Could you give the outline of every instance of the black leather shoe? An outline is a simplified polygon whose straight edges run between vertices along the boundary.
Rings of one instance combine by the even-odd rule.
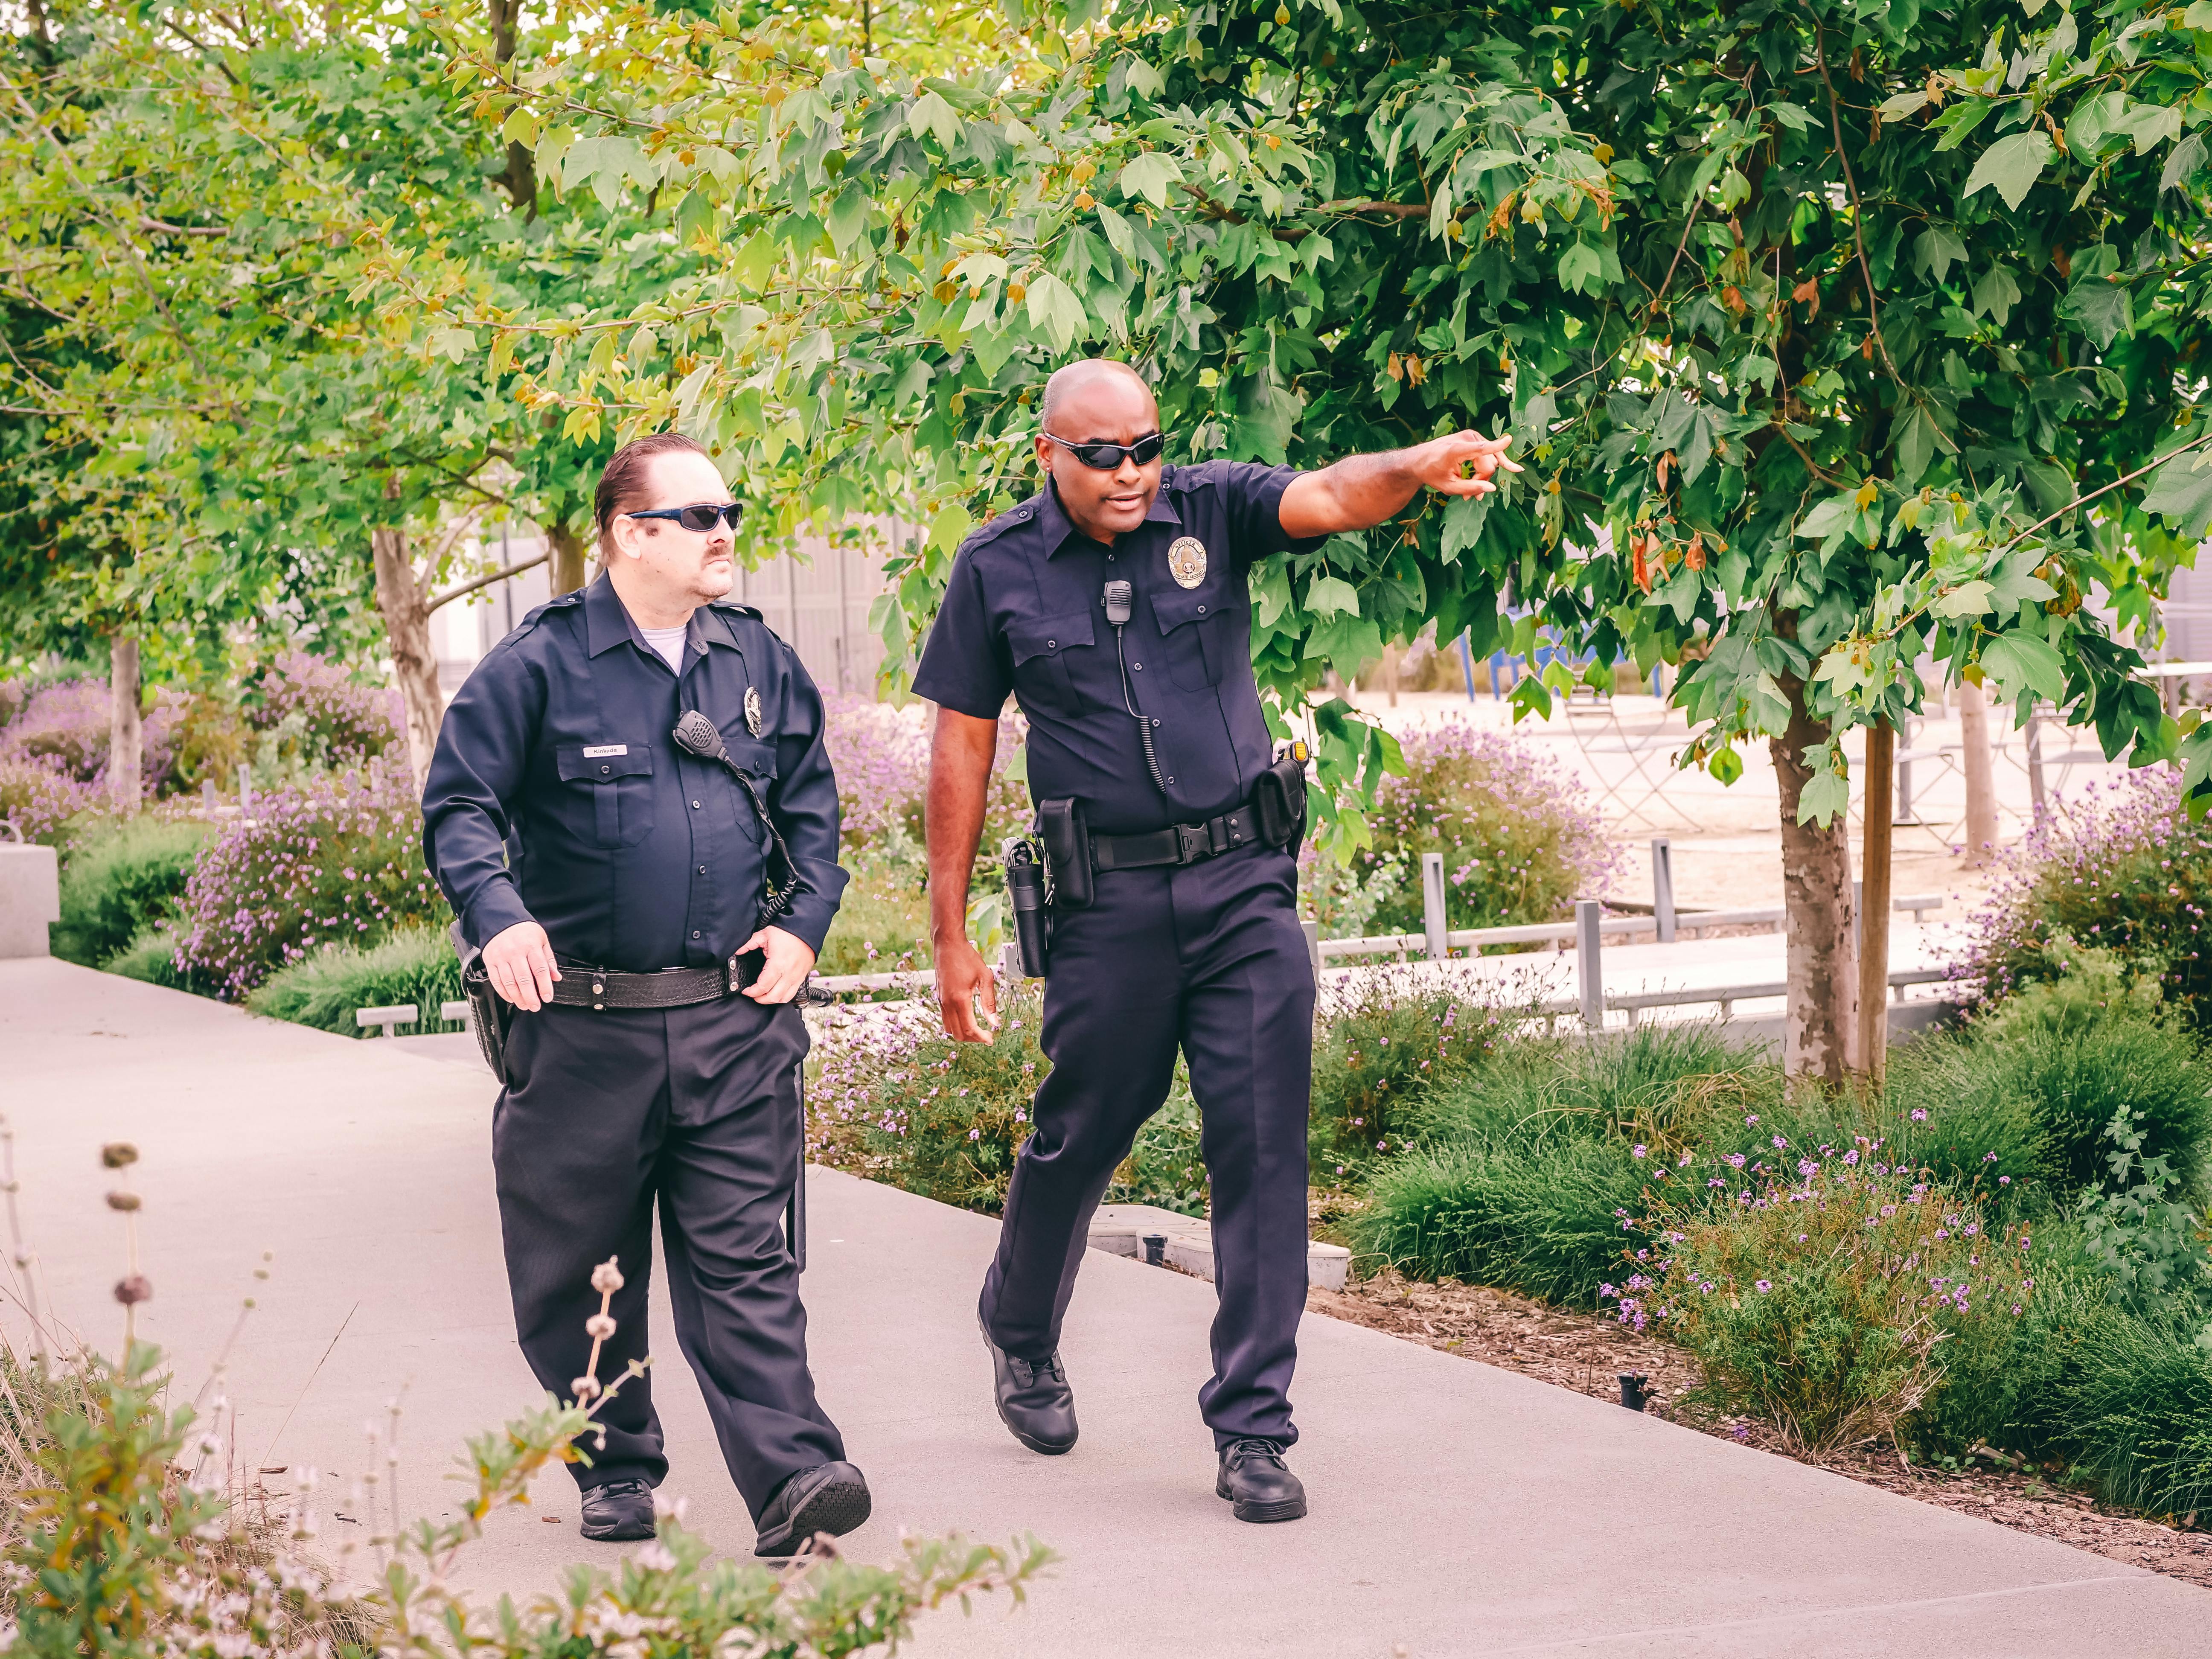
[[[581,1534],[586,1539],[606,1541],[629,1541],[649,1539],[655,1535],[655,1516],[652,1490],[642,1479],[627,1479],[606,1482],[583,1492]]]
[[[850,1462],[833,1462],[799,1472],[787,1478],[772,1496],[761,1518],[755,1553],[757,1558],[792,1557],[819,1532],[840,1536],[860,1527],[872,1513],[872,1496],[862,1473]]]
[[[1236,1440],[1222,1451],[1216,1490],[1218,1497],[1233,1501],[1236,1519],[1253,1522],[1276,1522],[1302,1518],[1308,1513],[1303,1485],[1283,1462],[1283,1448],[1278,1442],[1257,1437]]]
[[[1062,1455],[1075,1444],[1079,1433],[1071,1390],[1056,1351],[1042,1361],[1034,1363],[1007,1353],[993,1340],[987,1327],[981,1332],[994,1364],[995,1402],[1000,1417],[1016,1438],[1027,1449],[1045,1455]]]

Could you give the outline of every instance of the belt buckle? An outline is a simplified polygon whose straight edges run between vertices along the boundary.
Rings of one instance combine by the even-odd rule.
[[[741,976],[740,955],[733,953],[726,960],[724,975],[724,997],[738,995],[744,987]]]
[[[1211,851],[1210,840],[1206,826],[1177,823],[1172,827],[1177,841],[1178,865],[1188,866]]]

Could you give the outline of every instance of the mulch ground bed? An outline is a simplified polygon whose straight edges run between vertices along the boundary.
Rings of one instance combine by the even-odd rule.
[[[1608,1316],[1562,1312],[1493,1289],[1413,1282],[1389,1272],[1338,1292],[1311,1289],[1309,1310],[1618,1403],[1622,1372],[1646,1375],[1647,1412],[1755,1449],[1794,1456],[1766,1424],[1742,1419],[1711,1420],[1680,1409],[1680,1401],[1699,1380],[1693,1363],[1677,1347],[1635,1333]],[[1798,1460],[1852,1479],[2212,1589],[2212,1531],[2180,1529],[2103,1506],[2032,1469],[2018,1471],[1981,1461],[1959,1471],[1903,1464],[1895,1449],[1886,1443]]]

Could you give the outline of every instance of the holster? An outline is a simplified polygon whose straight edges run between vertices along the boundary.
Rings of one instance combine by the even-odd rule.
[[[470,1024],[488,1067],[504,1086],[509,1082],[504,1066],[504,1051],[512,1008],[490,984],[479,950],[465,940],[458,921],[449,927],[449,934],[460,960],[464,995],[470,1009]]]
[[[1057,908],[1073,909],[1089,908],[1095,896],[1091,838],[1084,810],[1080,800],[1073,798],[1039,801],[1033,827],[1044,848],[1047,866],[1053,884],[1052,903]]]
[[[1295,855],[1301,847],[1307,827],[1309,802],[1305,765],[1289,745],[1256,780],[1252,799],[1262,839],[1270,844],[1290,851]]]

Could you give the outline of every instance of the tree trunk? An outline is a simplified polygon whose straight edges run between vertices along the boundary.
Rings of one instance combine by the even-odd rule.
[[[513,205],[525,215],[526,222],[536,219],[538,182],[534,169],[534,154],[520,143],[510,141],[507,152],[507,168],[500,181],[509,193]],[[493,32],[495,60],[503,69],[512,62],[517,49],[515,27],[520,0],[492,0],[489,8]]]
[[[1972,867],[1987,864],[1995,854],[1999,834],[1986,698],[1981,686],[1962,682],[1958,693],[1966,799],[1964,839],[1966,863]]]
[[[1889,991],[1887,981],[1892,903],[1892,799],[1895,732],[1887,723],[1880,723],[1868,729],[1864,767],[1862,846],[1859,998],[1860,1028],[1859,1053],[1868,1080],[1879,1088],[1885,1076]]]
[[[1853,1070],[1857,1032],[1858,981],[1852,930],[1852,896],[1847,827],[1842,813],[1826,827],[1797,821],[1800,798],[1811,773],[1800,758],[1805,750],[1828,742],[1831,729],[1807,713],[1802,683],[1785,674],[1779,681],[1789,700],[1790,720],[1784,736],[1769,740],[1780,790],[1785,909],[1786,971],[1788,990],[1784,1056],[1788,1075],[1813,1078],[1831,1087],[1841,1087]]]
[[[398,529],[379,529],[371,533],[377,604],[384,620],[395,676],[404,707],[410,764],[417,787],[424,781],[442,719],[443,702],[429,637],[428,608],[411,567],[405,532]]]
[[[556,597],[583,587],[588,579],[587,554],[590,544],[574,531],[564,525],[548,526],[545,532],[550,550],[550,592]]]
[[[119,817],[134,815],[141,805],[143,751],[140,658],[138,641],[120,629],[111,636],[111,712],[106,785],[111,804]]]

